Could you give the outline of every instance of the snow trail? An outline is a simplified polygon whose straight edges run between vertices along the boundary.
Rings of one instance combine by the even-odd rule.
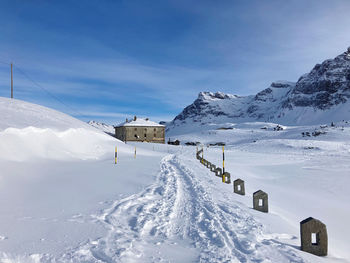
[[[281,262],[305,262],[292,249],[283,244],[261,238],[262,225],[255,221],[250,214],[234,204],[218,204],[211,197],[210,193],[195,176],[191,169],[185,166],[176,155],[168,155],[161,161],[161,170],[155,183],[151,185],[141,192],[115,202],[112,206],[99,215],[95,216],[97,222],[104,224],[108,229],[107,236],[87,243],[63,255],[59,261],[84,262],[176,262],[180,261],[179,256],[173,257],[174,253],[182,253],[185,262],[271,262],[277,259]]]

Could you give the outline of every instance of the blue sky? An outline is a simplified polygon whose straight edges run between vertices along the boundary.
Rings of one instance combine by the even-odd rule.
[[[267,0],[245,1],[183,0],[135,1],[131,0],[113,1],[92,0],[88,1],[2,0],[0,12],[0,96],[9,97],[9,67],[6,63],[14,62],[14,72],[15,98],[37,103],[65,112],[83,120],[95,120],[115,124],[133,115],[149,117],[156,121],[173,119],[184,107],[193,102],[200,91],[218,91],[241,95],[253,94],[267,87],[275,80],[296,81],[301,75],[310,71],[315,64],[344,52],[350,44],[350,15],[350,0],[303,0],[279,1]],[[60,101],[53,98],[22,75],[21,70]]]

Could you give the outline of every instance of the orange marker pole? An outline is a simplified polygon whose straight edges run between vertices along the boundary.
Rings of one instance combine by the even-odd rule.
[[[115,148],[115,164],[117,164],[117,145]]]

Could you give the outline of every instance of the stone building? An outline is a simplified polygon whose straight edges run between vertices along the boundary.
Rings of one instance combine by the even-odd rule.
[[[147,117],[146,119],[138,118],[135,116],[133,120],[129,121],[127,118],[125,122],[114,127],[115,131],[116,138],[125,142],[128,141],[146,142],[159,143],[165,143],[165,126],[151,121]]]

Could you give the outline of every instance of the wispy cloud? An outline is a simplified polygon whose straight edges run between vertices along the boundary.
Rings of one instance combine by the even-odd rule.
[[[130,99],[139,95],[164,101],[175,106],[182,104],[185,98],[177,96],[180,90],[184,96],[192,95],[187,101],[193,100],[193,93],[203,90],[211,89],[215,86],[217,89],[229,87],[233,80],[233,74],[222,70],[214,70],[173,66],[151,66],[133,62],[132,60],[91,60],[87,59],[75,60],[68,65],[65,60],[53,59],[46,61],[40,61],[39,64],[34,63],[30,64],[26,62],[14,66],[22,69],[40,83],[40,85],[57,94],[67,95],[84,98],[88,97],[105,96],[106,98],[123,99]],[[17,84],[22,86],[29,81],[17,70]]]
[[[224,1],[216,2],[204,0],[199,6],[196,1],[170,0],[153,3],[152,8],[144,2],[136,4],[132,1],[102,3],[97,6],[91,3],[76,1],[68,7],[63,3],[45,3],[36,6],[28,2],[22,5],[4,5],[0,11],[1,35],[0,60],[13,61],[15,65],[15,95],[20,98],[50,106],[70,113],[74,112],[47,95],[22,75],[18,68],[24,71],[44,88],[80,112],[86,112],[79,118],[124,119],[124,115],[133,114],[166,118],[173,117],[194,100],[200,91],[220,91],[242,95],[253,94],[265,88],[273,81],[281,79],[296,81],[300,75],[309,71],[315,64],[343,52],[350,43],[348,31],[350,2],[346,0],[274,1]],[[0,64],[0,95],[5,96],[9,94],[9,69]]]

